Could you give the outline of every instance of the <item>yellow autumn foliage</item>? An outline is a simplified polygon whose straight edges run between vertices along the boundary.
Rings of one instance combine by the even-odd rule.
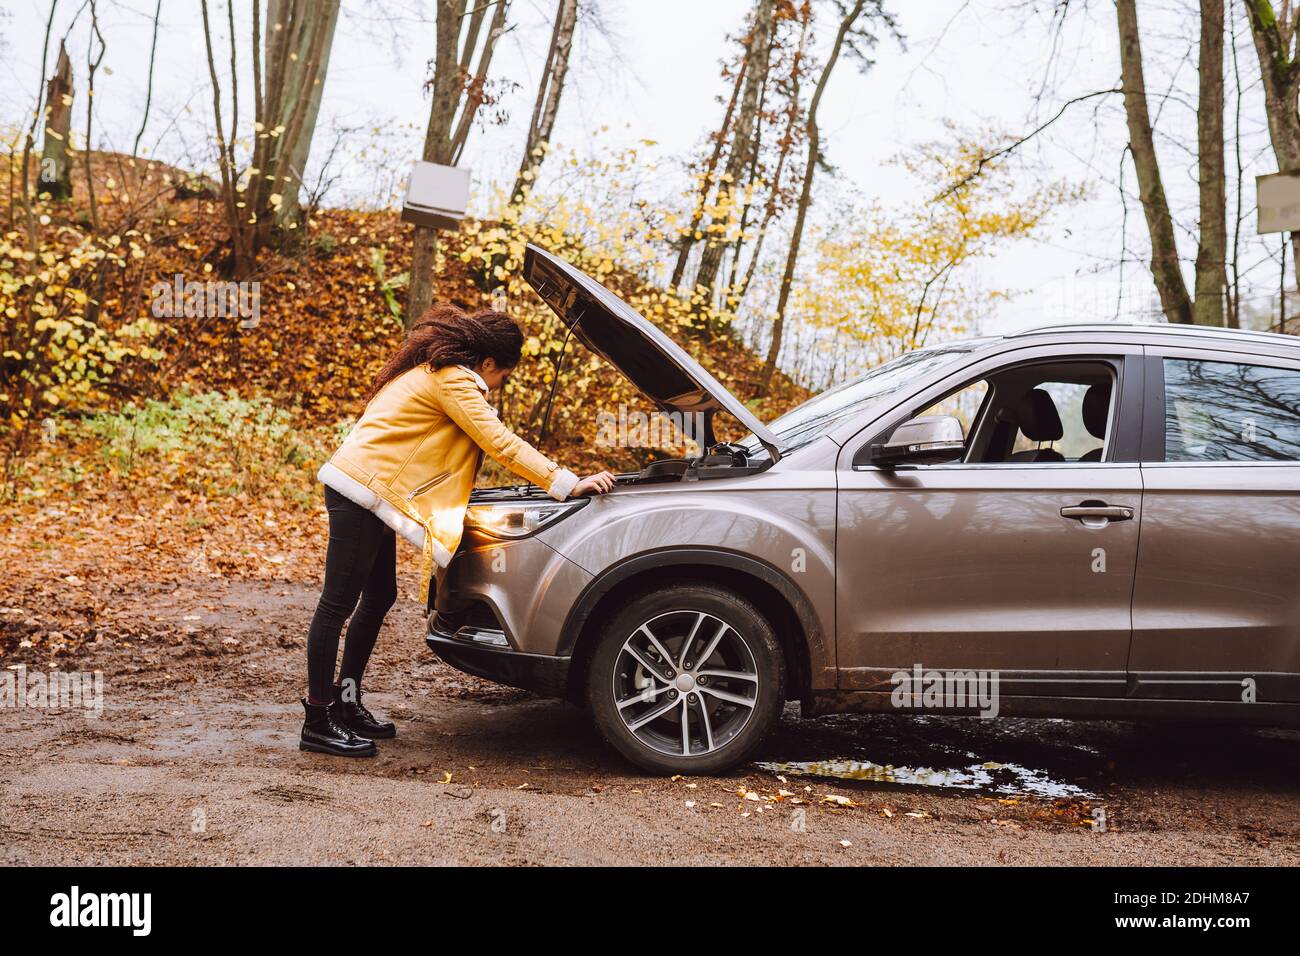
[[[81,406],[100,397],[120,365],[131,358],[155,362],[162,354],[149,346],[157,327],[148,319],[117,325],[112,333],[95,320],[91,293],[97,273],[121,266],[137,252],[133,242],[123,246],[118,235],[102,243],[83,236],[69,246],[45,242],[37,251],[25,248],[22,234],[12,231],[0,238],[0,403],[5,429],[13,437],[21,436],[32,420],[56,409]]]
[[[1084,187],[1063,182],[1032,183],[1027,190],[1006,164],[985,159],[998,149],[999,139],[989,136],[952,142],[927,144],[895,160],[924,185],[922,201],[899,206],[867,201],[835,217],[834,224],[820,234],[812,258],[793,294],[794,320],[831,333],[826,339],[843,348],[846,342],[853,357],[847,370],[871,367],[918,346],[968,333],[998,300],[1014,290],[990,289],[978,283],[972,265],[991,256],[1006,243],[1034,235],[1050,212],[1085,198]]]

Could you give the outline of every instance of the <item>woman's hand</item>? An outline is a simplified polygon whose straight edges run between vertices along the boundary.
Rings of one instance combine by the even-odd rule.
[[[616,477],[608,471],[603,471],[581,479],[575,486],[571,494],[577,496],[592,494],[603,494],[613,490],[616,485]]]

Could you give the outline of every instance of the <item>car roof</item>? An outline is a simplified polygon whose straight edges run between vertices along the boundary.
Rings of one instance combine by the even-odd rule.
[[[1090,323],[1066,323],[1028,328],[1005,334],[1002,339],[1018,339],[1036,336],[1058,336],[1067,340],[1073,336],[1098,334],[1131,336],[1135,340],[1162,341],[1167,342],[1197,338],[1215,341],[1221,347],[1240,347],[1246,350],[1262,347],[1278,347],[1300,351],[1300,337],[1272,332],[1217,327],[1162,323],[1138,323],[1094,322]]]

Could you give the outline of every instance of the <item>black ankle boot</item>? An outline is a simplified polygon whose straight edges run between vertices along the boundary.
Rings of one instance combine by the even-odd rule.
[[[375,755],[376,747],[372,740],[362,738],[354,733],[339,719],[337,704],[322,705],[314,704],[304,697],[302,703],[307,714],[301,734],[300,745],[301,750],[351,757],[366,757]]]
[[[371,740],[392,738],[396,736],[395,725],[391,722],[378,720],[361,702],[361,694],[359,687],[355,693],[356,699],[353,703],[345,700],[340,686],[335,684],[334,699],[340,723],[357,736]]]

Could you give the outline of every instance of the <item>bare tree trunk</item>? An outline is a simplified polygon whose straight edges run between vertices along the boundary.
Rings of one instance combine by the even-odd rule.
[[[761,161],[761,145],[763,141],[762,121],[766,104],[770,77],[771,52],[775,44],[775,31],[774,29],[768,53],[769,70],[765,71],[759,94],[754,139],[756,146],[750,153],[750,161],[745,172],[745,183],[757,185]],[[731,247],[732,257],[730,271],[726,284],[727,288],[734,290],[737,280],[740,260],[745,240],[745,233],[753,203],[748,203],[741,211],[735,240]]]
[[[1135,0],[1116,0],[1123,95],[1132,154],[1151,245],[1151,271],[1167,320],[1172,323],[1191,323],[1192,306],[1180,268],[1172,220],[1161,178],[1147,103],[1139,32]]]
[[[1227,284],[1226,267],[1227,248],[1224,119],[1224,0],[1200,0],[1201,20],[1198,109],[1197,114],[1200,223],[1198,251],[1195,268],[1195,295],[1192,320],[1199,325],[1223,326],[1225,322],[1224,293]]]
[[[533,110],[528,127],[522,159],[510,193],[509,204],[512,208],[521,206],[527,194],[534,188],[552,136],[570,58],[578,11],[578,0],[558,0],[547,57],[543,66]],[[476,284],[485,291],[499,289],[503,283],[497,277],[497,268],[503,265],[507,257],[503,252],[486,258],[481,267],[474,270]]]
[[[233,112],[228,133],[223,127],[221,108],[222,95],[213,48],[206,0],[200,3],[219,152],[223,200],[231,241],[231,255],[224,271],[240,276],[252,274],[259,250],[271,241],[285,194],[299,185],[290,167],[291,159],[305,135],[313,84],[320,71],[333,28],[326,6],[315,0],[269,0],[268,11],[272,18],[266,33],[264,73],[261,2],[251,4],[251,49],[254,117],[252,154],[247,185],[239,182],[236,144],[239,138],[238,42],[233,4],[227,4],[227,24],[230,37],[230,99]]]
[[[784,131],[780,141],[778,157],[763,215],[744,276],[737,288],[734,272],[730,282],[736,302],[734,307],[737,311],[752,282],[769,227],[778,210],[785,168],[795,142],[796,125],[801,117],[800,91],[804,69],[802,65],[806,52],[811,16],[810,12],[802,21],[799,41],[791,71],[789,100]],[[739,262],[739,247],[736,254]]]
[[[504,29],[509,0],[437,0],[436,38],[430,114],[422,154],[423,161],[447,165],[458,163],[478,109],[484,98],[484,87],[494,48]],[[408,327],[427,311],[433,301],[434,273],[438,245],[436,229],[415,225],[407,305],[404,321]],[[480,50],[478,40],[488,7],[494,8],[491,24]],[[468,23],[462,32],[462,21],[468,16]],[[469,2],[475,3],[473,10],[466,10]],[[477,65],[473,70],[476,49],[478,53]]]
[[[577,19],[578,0],[558,0],[557,8],[550,45],[539,83],[537,96],[527,134],[524,153],[511,195],[511,203],[521,202],[528,182],[524,175],[532,172],[534,181],[545,155],[537,151],[550,142],[566,77]]]
[[[672,287],[680,286],[691,250],[696,240],[695,236],[701,222],[715,174],[727,141],[727,136],[745,79],[748,63],[743,60],[733,85],[733,91],[715,139],[714,148],[705,167],[689,226],[678,243],[678,255],[670,281]]]
[[[59,7],[59,0],[50,0],[50,14],[45,21],[45,35],[41,42],[41,77],[36,86],[36,104],[32,109],[32,123],[27,129],[27,135],[23,137],[22,189],[23,207],[23,216],[27,225],[27,247],[34,251],[39,243],[40,229],[36,213],[32,206],[31,176],[32,160],[32,148],[36,141],[36,125],[44,114],[42,103],[45,93],[45,68],[50,50],[50,30],[54,25],[54,13]],[[10,188],[13,189],[13,177],[11,172],[10,177]]]
[[[466,6],[465,0],[437,0],[436,39],[430,113],[422,154],[423,161],[446,164],[451,162],[451,130],[459,94],[457,83],[461,74],[457,56],[461,22]],[[437,230],[417,225],[413,230],[412,264],[409,273],[408,298],[404,321],[408,328],[432,305],[437,246]],[[479,23],[483,15],[481,8],[472,15],[468,43],[476,42]]]
[[[486,98],[485,86],[490,65],[497,42],[504,33],[509,0],[495,0],[494,4],[490,2],[481,6],[495,5],[495,11],[475,69],[471,73],[467,70],[462,73],[470,77],[468,85],[462,97],[457,89],[457,97],[460,108],[459,115],[453,129],[451,144],[451,163],[459,163],[478,110]],[[468,64],[472,61],[473,47],[466,45],[462,50],[462,62]]]
[[[87,66],[88,70],[85,139],[82,155],[85,172],[91,228],[92,232],[99,232],[100,224],[92,164],[92,129],[94,109],[95,77],[106,50],[104,39],[100,29],[97,14],[97,0],[89,0],[91,24],[87,50]],[[87,318],[92,321],[96,319],[99,306],[99,297],[94,297],[87,311]],[[92,55],[97,42],[98,52]]]
[[[323,46],[313,76],[302,75],[288,80],[292,96],[307,96],[307,105],[301,133],[288,159],[287,173],[291,179],[285,186],[275,220],[278,226],[301,222],[301,192],[319,111],[340,8],[340,0],[315,0],[310,5],[310,16],[321,19],[318,28],[324,31]],[[299,72],[305,74],[308,49],[298,49],[297,53]],[[268,0],[268,22],[276,22],[274,10],[284,0]],[[290,110],[294,104],[289,102]]]
[[[147,77],[146,98],[141,117],[141,124],[133,143],[132,154],[133,159],[138,156],[140,143],[146,129],[151,107],[157,42],[159,30],[161,4],[162,0],[156,0],[155,12],[153,18],[153,25],[150,56]]]
[[[1243,219],[1243,196],[1244,166],[1241,145],[1241,110],[1243,95],[1237,45],[1236,19],[1231,19],[1231,45],[1234,82],[1234,134],[1233,139],[1236,173],[1234,222],[1231,246],[1231,295],[1226,324],[1232,328],[1240,328],[1241,283],[1240,278],[1240,250],[1241,226]]]
[[[776,0],[757,0],[753,26],[750,32],[745,56],[748,66],[746,81],[722,183],[718,189],[721,196],[729,193],[734,203],[743,190],[744,173],[759,145],[756,140],[760,92],[767,74],[775,21]],[[704,250],[695,283],[712,293],[726,245],[724,237],[706,233]]]
[[[70,137],[73,97],[72,68],[65,46],[61,43],[55,71],[47,84],[44,132],[39,192],[48,192],[53,200],[66,201],[72,196],[70,149]]]
[[[1300,115],[1297,111],[1297,90],[1300,86],[1300,62],[1292,56],[1291,48],[1300,20],[1300,6],[1293,10],[1289,2],[1283,4],[1280,17],[1274,10],[1270,0],[1244,0],[1260,65],[1268,128],[1279,171],[1293,171],[1300,167]],[[1300,231],[1291,232],[1294,262],[1300,263]]]
[[[106,51],[106,45],[98,22],[97,0],[89,0],[91,22],[87,44],[87,84],[85,138],[82,151],[88,200],[91,232],[98,235],[101,227],[92,164],[92,137],[95,102],[95,78]],[[103,301],[106,272],[97,269],[92,285],[85,314],[86,320],[93,324],[98,322]],[[96,42],[99,50],[94,53]]]
[[[811,201],[812,187],[816,168],[820,155],[820,136],[817,124],[817,113],[820,102],[847,36],[864,9],[866,0],[855,0],[854,5],[841,20],[835,40],[810,102],[807,117],[808,139],[807,161],[792,233],[780,286],[771,340],[763,369],[757,395],[764,396],[768,393],[780,353],[784,329],[785,315],[798,258],[807,211]]]
[[[214,127],[218,142],[218,166],[221,179],[221,195],[227,221],[231,234],[232,253],[236,263],[240,263],[243,243],[246,233],[239,210],[236,205],[235,177],[236,169],[233,138],[227,138],[223,125],[220,88],[216,66],[207,0],[200,0],[200,10],[204,36],[206,56],[213,97]]]
[[[315,85],[322,75],[327,40],[332,39],[337,12],[318,0],[280,0],[271,4],[284,19],[267,24],[266,83],[255,90],[256,101],[261,107],[260,121],[264,128],[256,135],[252,166],[259,172],[249,181],[249,206],[253,213],[255,234],[254,251],[270,242],[287,194],[298,191],[300,181],[291,168],[291,159],[302,142]],[[262,39],[255,35],[253,40],[255,56]],[[259,80],[255,60],[254,80]],[[259,19],[254,15],[255,29]]]

